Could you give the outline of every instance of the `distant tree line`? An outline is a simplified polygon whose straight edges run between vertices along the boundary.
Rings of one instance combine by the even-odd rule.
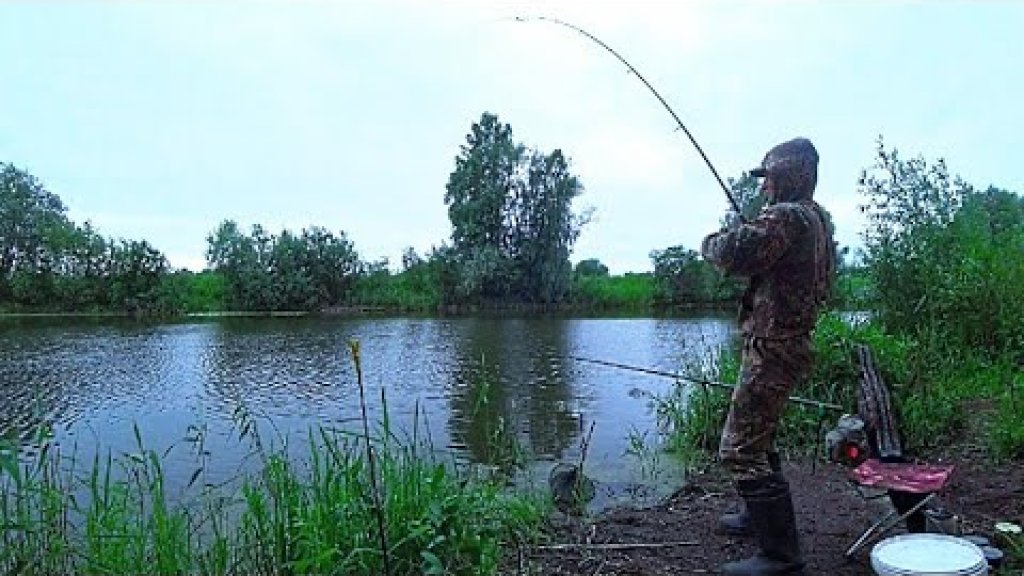
[[[164,254],[145,241],[103,237],[89,222],[80,225],[68,219],[66,206],[35,177],[9,164],[0,163],[0,311],[110,311],[140,314],[174,314],[199,311],[311,311],[353,306],[430,311],[453,306],[565,305],[601,308],[636,308],[711,305],[735,302],[743,285],[721,274],[692,249],[678,245],[650,251],[653,272],[612,276],[598,258],[583,259],[574,268],[570,259],[574,245],[592,212],[574,205],[585,189],[562,150],[542,151],[515,141],[511,127],[489,112],[471,125],[442,195],[451,221],[451,236],[422,255],[407,247],[395,272],[387,260],[364,261],[345,232],[314,226],[297,231],[270,231],[258,223],[245,227],[228,218],[207,236],[206,271],[172,270]],[[747,216],[761,209],[756,179],[745,174],[729,183]],[[721,226],[735,225],[735,214],[722,217]],[[864,293],[863,280],[855,285]]]

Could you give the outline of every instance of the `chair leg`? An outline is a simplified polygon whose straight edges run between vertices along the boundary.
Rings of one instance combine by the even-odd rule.
[[[900,514],[904,515],[907,529],[911,533],[922,533],[926,531],[926,517],[920,507],[917,507],[914,512],[908,512],[923,500],[930,496],[924,493],[914,493],[897,490],[889,490],[888,495],[894,507]]]
[[[859,550],[876,538],[883,535],[894,527],[900,522],[905,520],[913,514],[920,511],[928,501],[935,497],[935,493],[930,493],[919,501],[903,513],[901,513],[897,510],[890,511],[886,516],[876,522],[866,530],[862,534],[844,554],[845,558],[850,558]],[[894,515],[899,515],[896,519],[888,522]]]

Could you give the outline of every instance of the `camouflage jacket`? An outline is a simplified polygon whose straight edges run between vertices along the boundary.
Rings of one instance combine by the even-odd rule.
[[[829,295],[835,270],[835,249],[830,219],[827,212],[810,198],[768,205],[757,218],[734,229],[711,234],[702,242],[703,257],[728,274],[749,278],[749,284],[741,300],[739,323],[743,334],[772,339],[783,339],[811,333],[819,310]]]

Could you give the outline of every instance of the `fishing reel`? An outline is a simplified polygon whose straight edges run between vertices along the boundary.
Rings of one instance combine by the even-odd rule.
[[[839,418],[835,427],[827,433],[825,437],[826,451],[829,461],[845,466],[853,468],[867,460],[871,452],[869,440],[864,421],[856,415],[845,414]]]

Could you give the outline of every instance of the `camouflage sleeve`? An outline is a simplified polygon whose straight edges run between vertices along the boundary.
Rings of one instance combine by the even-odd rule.
[[[790,221],[784,210],[775,205],[764,209],[757,219],[743,224],[733,230],[725,230],[712,234],[705,238],[702,244],[702,255],[706,260],[730,275],[752,276],[765,271],[781,258],[790,245],[793,237]]]

